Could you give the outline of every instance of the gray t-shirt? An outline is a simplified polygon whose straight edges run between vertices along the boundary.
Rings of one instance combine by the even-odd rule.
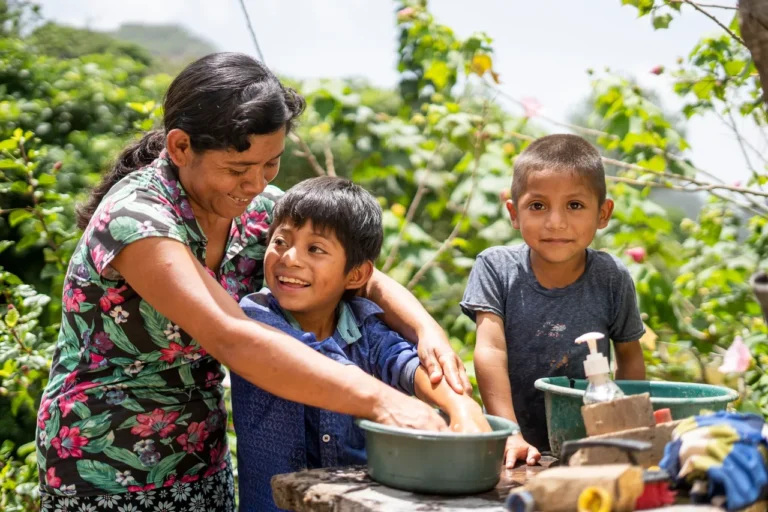
[[[627,268],[616,258],[608,253],[588,249],[584,274],[574,283],[564,288],[546,289],[539,284],[531,268],[529,247],[525,244],[513,247],[503,246],[490,248],[480,254],[471,272],[461,305],[463,312],[475,321],[477,312],[491,312],[504,320],[508,357],[508,368],[514,408],[524,438],[540,450],[549,450],[543,393],[534,388],[535,379],[546,377],[563,376],[576,379],[585,379],[583,363],[589,352],[586,344],[577,345],[574,339],[587,332],[601,332],[607,336],[598,343],[600,351],[610,358],[608,337],[616,343],[638,340],[645,332],[637,306],[634,284]]]

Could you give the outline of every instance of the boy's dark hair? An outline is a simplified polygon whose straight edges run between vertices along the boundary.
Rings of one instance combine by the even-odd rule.
[[[328,230],[334,234],[346,252],[345,272],[349,272],[354,268],[369,260],[375,262],[380,253],[383,239],[382,212],[379,203],[369,192],[347,179],[323,176],[306,180],[292,187],[275,205],[269,235],[270,240],[275,228],[288,221],[300,229],[308,220],[312,222],[313,228],[323,231]]]
[[[514,165],[514,172],[511,190],[511,197],[515,205],[524,193],[530,174],[544,170],[571,172],[585,179],[598,197],[599,205],[603,204],[606,198],[606,190],[605,173],[600,153],[593,145],[580,136],[568,134],[555,134],[542,137],[531,143],[517,158]]]

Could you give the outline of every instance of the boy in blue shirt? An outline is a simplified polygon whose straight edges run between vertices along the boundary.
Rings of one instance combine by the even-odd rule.
[[[456,431],[480,431],[491,430],[479,406],[469,395],[459,395],[444,381],[432,386],[426,372],[420,365],[415,346],[390,329],[376,316],[383,312],[372,302],[354,295],[371,277],[383,240],[382,215],[379,205],[369,193],[345,179],[323,177],[305,181],[290,189],[275,205],[264,262],[264,272],[267,289],[243,298],[241,306],[250,318],[282,330],[340,363],[354,366],[403,392],[438,406],[449,415],[452,429]],[[270,482],[272,475],[307,469],[366,463],[364,435],[352,417],[284,400],[259,389],[236,375],[232,375],[233,420],[236,428],[240,506],[241,511],[260,511],[277,510],[272,497]]]
[[[461,305],[463,311],[477,323],[477,333],[474,363],[479,389],[488,413],[517,422],[522,430],[520,435],[509,437],[505,462],[510,468],[518,459],[534,465],[540,457],[540,452],[549,449],[543,393],[534,388],[537,378],[560,376],[585,379],[583,363],[588,353],[588,347],[574,343],[581,334],[598,331],[607,336],[599,342],[600,352],[609,355],[609,338],[614,342],[618,379],[645,380],[645,367],[639,340],[645,331],[637,306],[634,284],[626,267],[616,258],[605,252],[589,249],[597,230],[607,227],[614,207],[613,201],[606,198],[605,175],[599,151],[582,138],[574,135],[559,134],[540,138],[528,146],[516,159],[510,199],[505,203],[514,227],[520,230],[525,244],[493,247],[479,255],[471,273]]]

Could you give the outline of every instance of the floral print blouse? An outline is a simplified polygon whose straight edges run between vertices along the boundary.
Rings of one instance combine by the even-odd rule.
[[[74,251],[65,279],[62,322],[48,383],[38,413],[37,453],[42,492],[65,496],[90,496],[149,490],[179,481],[194,482],[228,468],[229,455],[225,430],[227,417],[221,385],[223,368],[190,336],[146,303],[109,264],[118,252],[133,241],[148,237],[167,237],[185,244],[205,267],[206,240],[165,150],[153,163],[128,175],[114,186],[98,208]],[[233,220],[221,268],[209,271],[235,300],[261,288],[266,235],[279,189],[270,187],[250,204],[243,216]]]

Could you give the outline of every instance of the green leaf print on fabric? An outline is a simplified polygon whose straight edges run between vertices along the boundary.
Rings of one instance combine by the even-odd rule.
[[[183,364],[179,369],[179,373],[182,381],[186,386],[190,387],[195,385],[195,382],[192,373],[190,364]]]
[[[119,242],[127,242],[138,238],[136,235],[140,233],[139,229],[141,225],[139,221],[136,218],[123,216],[112,219],[109,223],[109,232],[114,239]]]
[[[116,481],[117,475],[116,469],[104,463],[92,460],[79,460],[76,464],[78,473],[82,479],[103,490],[109,493],[122,493],[126,490]]]
[[[193,476],[200,472],[202,470],[208,467],[208,465],[204,463],[199,463],[189,469],[185,474],[186,475]]]
[[[104,452],[106,448],[110,447],[114,441],[115,436],[113,431],[110,431],[109,433],[97,439],[90,440],[88,444],[82,447],[82,450],[89,453],[99,453]]]
[[[137,416],[133,416],[127,419],[117,427],[118,430],[122,430],[130,428],[138,424]]]
[[[136,454],[125,449],[113,446],[110,446],[104,450],[105,455],[110,458],[121,462],[141,471],[147,471],[147,466],[142,463]]]
[[[109,410],[96,416],[91,416],[86,419],[72,423],[72,428],[76,427],[80,428],[81,435],[90,439],[95,438],[100,436],[109,430],[112,413]]]
[[[114,212],[115,213],[133,204],[135,204],[137,196],[135,190],[130,191],[126,196],[126,192],[131,189],[122,189],[122,191],[116,192],[114,196],[119,196],[112,204],[109,210],[110,216],[114,216]],[[157,212],[155,211],[154,215],[157,215]]]
[[[126,398],[119,404],[123,407],[132,411],[139,412],[145,412],[145,409],[135,400],[130,398]]]
[[[87,406],[83,403],[78,401],[73,404],[72,410],[82,419],[86,419],[91,416],[91,413]]]
[[[176,453],[161,460],[161,462],[150,471],[147,480],[147,484],[153,483],[158,487],[162,485],[165,479],[171,472],[175,470],[177,463],[186,455],[185,451],[180,453]]]
[[[170,321],[153,308],[150,304],[143,300],[140,303],[139,311],[144,321],[145,328],[150,335],[153,342],[161,348],[169,348],[169,341],[165,332]],[[158,354],[155,361],[159,360],[160,354],[157,352],[153,352],[152,355]]]
[[[46,424],[45,433],[45,442],[44,444],[46,449],[50,449],[51,444],[51,440],[58,435],[59,431],[60,421],[60,411],[59,407],[54,407],[51,412],[51,417],[47,420]]]
[[[110,340],[121,350],[135,356],[139,356],[140,352],[129,340],[122,328],[109,316],[102,313],[101,315],[105,331],[109,336]]]
[[[136,389],[132,391],[134,395],[138,398],[143,399],[150,399],[162,404],[171,405],[177,404],[180,402],[171,396],[165,395],[157,391],[149,389]]]

